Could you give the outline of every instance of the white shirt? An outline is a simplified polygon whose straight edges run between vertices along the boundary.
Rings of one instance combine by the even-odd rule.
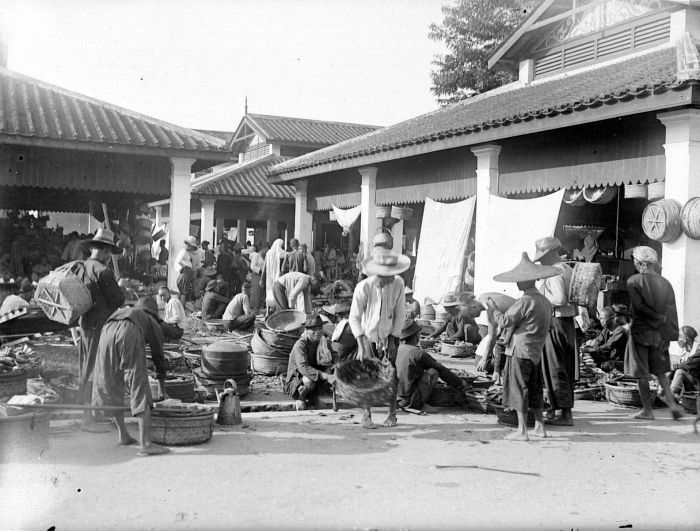
[[[399,338],[405,320],[405,309],[404,282],[401,277],[395,276],[393,282],[381,288],[378,276],[372,276],[358,283],[354,291],[349,320],[353,335],[357,337],[364,335],[372,342],[386,347],[389,335]]]
[[[180,300],[173,297],[171,297],[169,301],[165,303],[163,320],[165,323],[178,325],[180,328],[184,328],[184,323],[186,319],[186,316],[184,308]]]
[[[256,252],[250,254],[250,266],[252,271],[256,274],[260,274],[264,266],[265,262],[260,253]]]
[[[316,272],[316,262],[312,254],[308,253],[307,252],[306,256],[308,268],[308,273],[311,278],[315,278]]]
[[[250,304],[248,295],[244,293],[239,293],[233,297],[233,299],[228,304],[222,317],[223,320],[231,320],[239,316],[247,315],[250,311]]]

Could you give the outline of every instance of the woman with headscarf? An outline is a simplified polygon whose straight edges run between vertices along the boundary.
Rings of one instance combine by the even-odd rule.
[[[284,244],[282,239],[276,239],[265,255],[265,263],[261,277],[261,286],[263,281],[266,289],[266,304],[268,308],[274,308],[275,302],[273,291],[274,282],[281,276],[281,262],[286,255],[284,248]]]

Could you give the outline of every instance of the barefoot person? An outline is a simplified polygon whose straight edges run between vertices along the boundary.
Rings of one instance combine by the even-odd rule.
[[[632,320],[630,330],[630,336],[625,353],[624,373],[637,379],[643,409],[633,417],[638,419],[653,420],[649,383],[649,378],[654,375],[663,389],[663,397],[667,404],[674,419],[680,418],[683,414],[682,410],[675,400],[671,391],[667,373],[671,371],[669,352],[669,342],[678,338],[678,319],[674,292],[670,282],[656,272],[655,268],[658,264],[657,252],[646,246],[634,247],[632,254],[635,267],[638,273],[630,277],[627,282]]]
[[[503,406],[515,410],[518,418],[518,430],[505,438],[512,440],[528,441],[527,425],[528,407],[535,410],[535,429],[531,435],[542,438],[546,437],[543,419],[543,388],[541,362],[545,343],[552,319],[552,306],[546,297],[539,292],[535,286],[535,280],[552,277],[559,274],[558,268],[537,265],[530,260],[527,253],[523,252],[520,264],[510,271],[494,276],[494,280],[501,282],[516,282],[523,295],[504,313],[500,312],[495,301],[490,296],[486,301],[488,309],[494,322],[503,329],[507,340],[505,353],[506,357],[504,373]]]
[[[409,408],[430,413],[437,411],[426,404],[438,380],[441,379],[456,390],[462,392],[468,388],[467,384],[446,367],[439,363],[435,359],[418,347],[419,337],[423,328],[412,319],[407,319],[400,334],[401,344],[398,348],[396,362],[396,368],[398,380],[398,406],[402,408]]]
[[[158,321],[158,309],[156,301],[150,296],[138,301],[134,308],[122,308],[113,313],[103,327],[94,374],[94,384],[92,402],[94,406],[124,406],[125,389],[129,391],[131,412],[138,419],[140,448],[137,455],[143,456],[167,453],[168,449],[151,443],[150,425],[151,411],[153,406],[146,364],[146,344],[148,343],[156,370],[161,398],[165,396],[165,381],[166,371],[162,348],[163,344],[163,336]],[[125,425],[123,412],[114,414],[118,432],[119,445],[130,445],[137,442],[129,433]]]
[[[407,256],[394,254],[391,250],[392,244],[388,235],[380,233],[374,237],[372,256],[363,262],[363,270],[369,276],[357,284],[354,291],[349,320],[352,331],[358,343],[358,359],[366,359],[386,357],[394,367],[400,334],[405,320],[405,310],[404,281],[399,275],[409,268],[410,260]],[[392,400],[387,418],[383,424],[386,428],[396,426],[396,400]],[[366,408],[363,415],[362,427],[373,430],[377,426],[372,422],[370,408]]]

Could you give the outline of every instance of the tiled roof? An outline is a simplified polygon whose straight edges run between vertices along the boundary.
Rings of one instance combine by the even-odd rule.
[[[267,141],[299,143],[321,145],[331,145],[377,130],[378,126],[295,118],[257,114],[248,114],[247,117],[263,131]]]
[[[269,184],[266,178],[270,167],[281,162],[289,159],[289,157],[276,156],[272,155],[249,164],[226,167],[218,172],[215,167],[213,173],[206,175],[206,182],[200,184],[194,183],[192,189],[192,194],[262,198],[281,199],[295,199],[295,190],[293,185]]]
[[[223,131],[211,130],[193,129],[196,131],[206,135],[212,136],[221,140],[224,140],[227,144],[230,143],[233,138],[236,132]]]
[[[69,142],[192,151],[219,152],[227,153],[229,150],[225,142],[207,135],[153,118],[43,82],[16,72],[0,67],[0,135]]]
[[[474,134],[484,130],[585,109],[619,101],[631,100],[684,86],[677,78],[676,49],[668,47],[601,67],[522,87],[484,94],[353,139],[309,153],[280,164],[270,171],[270,175],[278,175],[347,159],[353,159],[423,143],[433,142],[455,136]]]

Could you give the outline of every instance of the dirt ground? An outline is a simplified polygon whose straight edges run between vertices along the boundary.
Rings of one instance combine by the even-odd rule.
[[[117,447],[115,434],[89,434],[72,429],[69,422],[52,423],[51,447],[37,460],[0,464],[0,529],[206,529],[243,528],[266,529],[479,529],[494,528],[517,529],[697,529],[700,525],[700,505],[696,502],[700,486],[700,436],[693,434],[689,417],[674,423],[665,410],[658,410],[655,423],[631,420],[629,410],[603,403],[577,402],[575,428],[552,428],[549,439],[527,443],[503,441],[510,428],[497,424],[496,417],[451,408],[426,416],[399,414],[399,427],[366,431],[359,426],[359,410],[258,413],[244,414],[244,426],[216,431],[210,442],[199,446],[176,448],[167,456],[138,458],[133,447]],[[377,410],[374,420],[383,420],[387,410]]]

